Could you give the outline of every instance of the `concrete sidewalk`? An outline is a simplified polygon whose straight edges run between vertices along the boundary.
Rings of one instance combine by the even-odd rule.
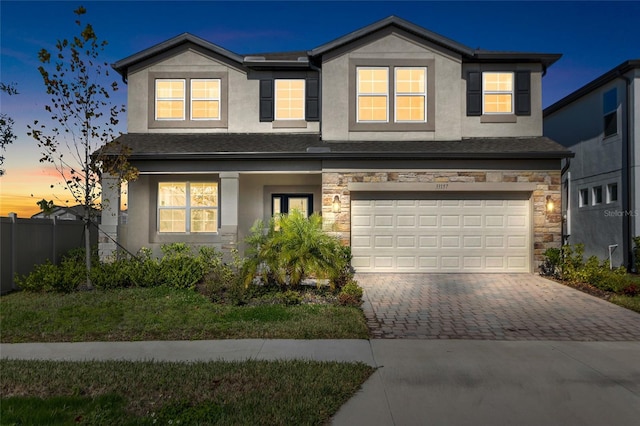
[[[272,359],[298,358],[315,360],[360,361],[379,368],[358,393],[340,409],[333,420],[334,425],[612,425],[638,425],[640,411],[640,342],[482,341],[452,340],[282,340],[249,339],[245,340],[147,342],[124,342],[0,344],[0,357],[7,358],[68,360],[112,359],[174,361]]]

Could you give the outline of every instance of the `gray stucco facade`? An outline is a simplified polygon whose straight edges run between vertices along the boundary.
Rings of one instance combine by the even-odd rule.
[[[309,51],[242,56],[186,33],[117,62],[114,67],[128,83],[128,133],[118,140],[132,149],[130,160],[140,171],[139,179],[129,184],[128,223],[117,230],[121,243],[131,251],[150,246],[158,254],[162,244],[181,241],[197,245],[210,245],[225,251],[236,247],[242,250],[244,240],[256,219],[268,220],[274,213],[274,197],[301,197],[311,203],[307,212],[322,214],[325,230],[335,234],[346,244],[352,244],[352,200],[364,196],[373,200],[393,197],[422,199],[443,197],[463,200],[471,194],[484,200],[525,200],[526,272],[534,272],[546,248],[561,246],[560,210],[548,211],[546,205],[551,200],[560,205],[560,162],[572,153],[542,135],[541,89],[543,72],[561,56],[553,54],[476,51],[396,17],[390,17]],[[394,101],[393,70],[397,67],[424,70],[424,119],[413,122],[393,120],[372,123],[356,119],[355,113],[358,84],[356,74],[357,67],[377,67],[389,70],[388,109],[392,115]],[[217,184],[217,232],[199,233],[159,232],[159,187],[163,182],[204,182]],[[154,113],[155,103],[154,82],[158,79],[182,79],[187,82],[192,78],[213,78],[220,81],[220,118],[214,121],[157,120]],[[469,79],[485,72],[501,72],[524,78],[525,85],[512,90],[510,97],[524,95],[525,108],[501,114],[471,113]],[[273,82],[279,79],[305,80],[305,118],[279,121],[273,117]],[[500,238],[509,239],[508,230]],[[413,252],[424,250],[416,245]]]
[[[639,176],[640,158],[638,143],[640,136],[640,61],[632,60],[624,63],[547,108],[544,112],[544,134],[552,138],[573,151],[576,158],[564,161],[563,190],[564,206],[564,232],[567,244],[584,244],[586,256],[596,256],[602,259],[608,259],[611,250],[612,265],[617,266],[624,265],[628,267],[632,266],[632,237],[640,234]]]

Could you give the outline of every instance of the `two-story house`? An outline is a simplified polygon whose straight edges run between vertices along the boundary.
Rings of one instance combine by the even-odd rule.
[[[140,171],[139,179],[129,184],[128,223],[119,232],[120,240],[131,252],[147,246],[158,252],[163,243],[182,242],[226,248],[241,246],[255,220],[297,209],[322,214],[324,227],[352,247],[353,265],[358,272],[534,272],[546,248],[561,245],[560,186],[561,160],[572,155],[567,149],[542,135],[541,83],[544,73],[561,55],[475,50],[399,18],[392,16],[307,51],[240,55],[187,33],[121,60],[113,65],[128,83],[128,133],[118,139],[132,150],[130,160]]]
[[[633,236],[640,235],[640,153],[638,142],[640,138],[640,59],[626,61],[573,92],[544,110],[544,134],[554,139],[575,153],[575,158],[565,160],[563,179],[564,215],[565,219],[564,232],[567,244],[584,244],[586,257],[594,255],[602,259],[610,258],[613,266],[632,266]]]

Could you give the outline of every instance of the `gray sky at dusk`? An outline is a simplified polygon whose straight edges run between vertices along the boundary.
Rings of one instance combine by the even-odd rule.
[[[99,38],[110,42],[101,59],[112,63],[187,31],[239,54],[311,49],[390,15],[395,15],[470,47],[490,50],[559,53],[564,56],[549,69],[543,80],[543,108],[551,104],[626,60],[640,57],[640,2],[555,2],[548,1],[526,2],[495,1],[491,2],[375,1],[261,2],[163,1],[2,1],[0,5],[1,82],[16,83],[19,96],[1,96],[1,111],[14,118],[18,139],[5,153],[6,175],[0,179],[0,215],[7,215],[9,203],[4,194],[24,189],[24,203],[33,205],[42,198],[51,199],[48,180],[58,180],[38,162],[40,156],[35,141],[27,136],[26,125],[36,119],[46,119],[44,108],[48,99],[38,70],[37,52],[43,47],[52,49],[57,39],[73,36],[76,32],[74,9],[83,4],[88,9],[83,21],[92,24]],[[126,103],[126,88],[118,96],[116,103]],[[125,119],[117,130],[126,132]],[[34,177],[31,186],[28,176]]]

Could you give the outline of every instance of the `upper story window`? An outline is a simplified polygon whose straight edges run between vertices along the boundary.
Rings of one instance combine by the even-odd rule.
[[[296,72],[275,72],[272,77],[259,80],[259,122],[272,122],[273,128],[299,127],[303,128],[307,126],[307,122],[320,122],[320,83],[318,71]]]
[[[220,79],[189,79],[190,87],[190,95],[189,104],[190,116],[192,120],[220,120]],[[185,87],[188,82],[184,79],[156,79],[156,120],[184,120],[186,115],[185,110],[187,104]]]
[[[357,104],[358,122],[388,122],[388,117],[389,92],[388,68],[378,67],[360,67],[357,71],[358,87]]]
[[[158,189],[158,232],[163,233],[216,233],[218,228],[218,184],[214,182],[160,182]]]
[[[160,79],[156,80],[155,97],[156,101],[155,116],[156,120],[184,120],[185,116],[185,79]]]
[[[220,79],[191,79],[191,120],[220,120]]]
[[[214,128],[227,127],[227,73],[223,72],[150,72],[149,99],[149,128]]]
[[[275,79],[275,120],[305,120],[305,79]]]
[[[618,133],[617,124],[617,92],[616,88],[614,88],[604,93],[603,98],[603,114],[604,120],[603,124],[604,130],[604,137],[612,136]]]
[[[412,67],[395,67],[395,118],[396,122],[422,122],[426,121],[426,85],[427,71],[425,67],[418,68]]]
[[[393,116],[393,122],[426,122],[426,67],[394,67],[393,78],[393,84],[389,85],[390,71],[389,67],[357,67],[357,122],[374,122],[385,123],[390,121],[390,87],[392,88]]]
[[[467,94],[466,98],[467,104],[467,116],[481,116],[481,122],[495,123],[516,122],[518,116],[531,116],[531,72],[527,70],[510,71],[492,70],[485,71],[471,71],[467,73]]]
[[[429,94],[434,92],[435,85],[433,68],[434,60],[393,60],[351,59],[350,64],[350,95],[349,124],[350,131],[435,131],[435,98]]]
[[[485,72],[482,74],[483,82],[483,114],[513,114],[513,73],[507,72]]]

